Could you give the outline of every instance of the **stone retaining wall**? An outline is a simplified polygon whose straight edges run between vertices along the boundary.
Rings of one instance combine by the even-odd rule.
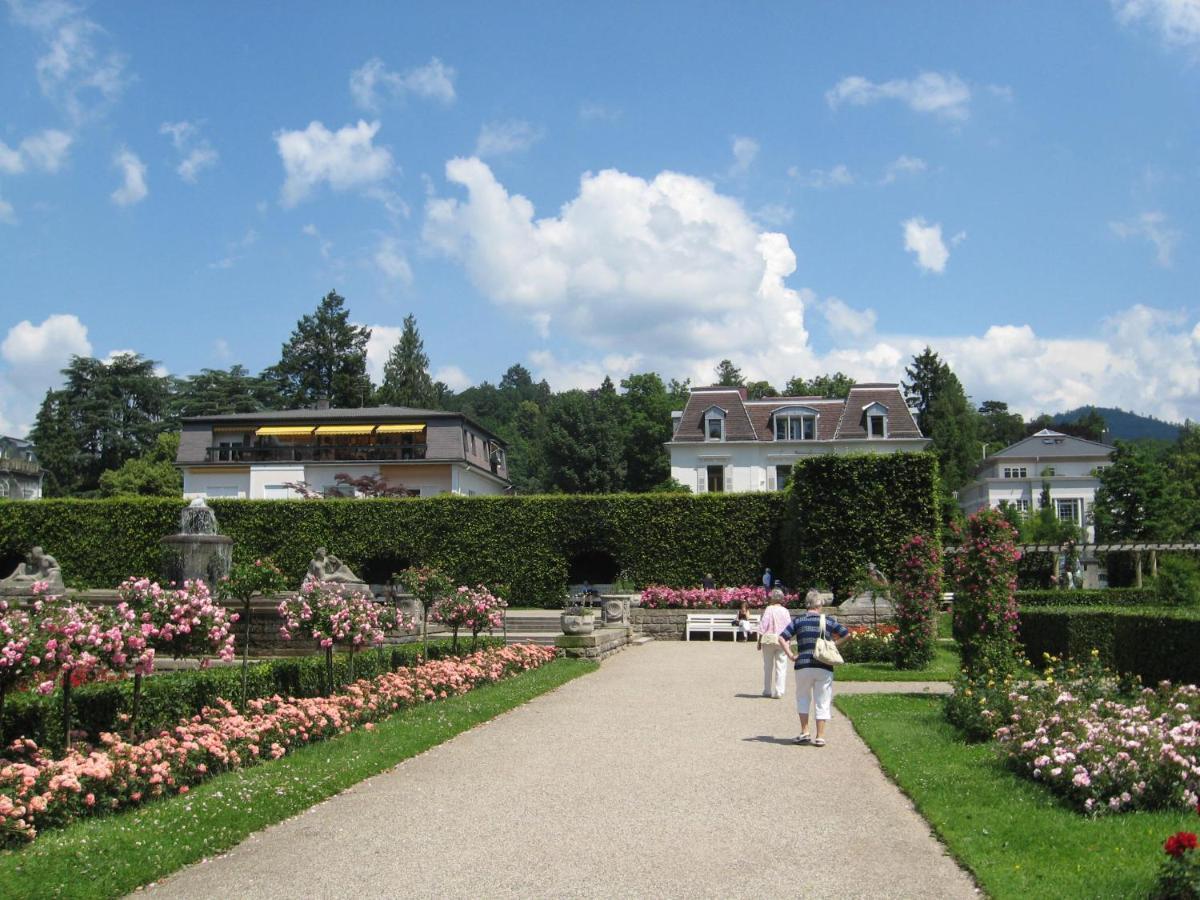
[[[600,661],[623,649],[628,645],[632,635],[629,627],[598,627],[591,634],[579,635],[560,635],[555,641],[555,645],[567,658],[582,658]]]

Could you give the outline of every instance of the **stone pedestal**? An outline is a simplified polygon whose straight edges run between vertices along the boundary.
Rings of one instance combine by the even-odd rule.
[[[630,638],[630,629],[623,627],[604,627],[595,629],[591,634],[571,635],[563,634],[556,638],[555,645],[567,658],[581,658],[601,660],[617,652],[627,646]]]

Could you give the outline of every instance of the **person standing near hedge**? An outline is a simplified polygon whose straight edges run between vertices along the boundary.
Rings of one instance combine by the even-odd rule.
[[[782,603],[783,591],[776,589],[770,593],[770,602],[761,615],[758,636],[758,648],[762,653],[764,685],[762,695],[774,699],[782,699],[786,691],[786,673],[787,653],[780,640],[780,635],[791,622],[790,615]]]
[[[764,570],[762,581],[763,586],[769,590],[773,585],[773,576],[770,568],[769,567]]]
[[[833,667],[814,661],[813,654],[818,638],[823,636],[839,644],[849,635],[848,629],[832,617],[825,617],[824,635],[821,628],[822,597],[816,590],[809,590],[805,598],[806,614],[794,618],[779,635],[785,652],[793,660],[796,678],[796,704],[801,726],[801,733],[796,739],[796,744],[822,746],[827,743],[824,736],[826,724],[831,717],[833,678]],[[815,721],[815,735],[809,735],[809,717],[810,710]],[[798,651],[793,655],[788,642],[795,636]]]

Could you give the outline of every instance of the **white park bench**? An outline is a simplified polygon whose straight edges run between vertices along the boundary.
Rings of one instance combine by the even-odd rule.
[[[715,633],[728,633],[735,634],[741,631],[736,624],[736,613],[688,613],[685,626],[685,640],[690,640],[690,632],[695,631],[708,631],[711,642]],[[750,630],[757,634],[760,619],[759,615],[753,614],[749,616]]]

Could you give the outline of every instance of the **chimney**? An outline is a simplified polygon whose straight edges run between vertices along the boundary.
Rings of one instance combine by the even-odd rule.
[[[326,410],[330,409],[330,398],[326,395],[318,395],[316,402],[316,410]]]

